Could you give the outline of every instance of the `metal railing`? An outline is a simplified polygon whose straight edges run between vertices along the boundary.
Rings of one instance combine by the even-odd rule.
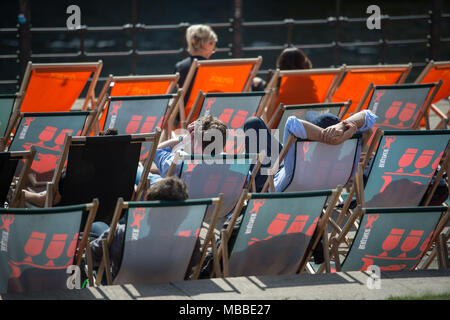
[[[381,16],[382,28],[378,31],[379,39],[370,41],[354,41],[348,42],[342,41],[341,29],[348,25],[365,23],[368,17],[352,18],[340,16],[337,8],[335,17],[302,20],[286,19],[279,21],[258,21],[250,22],[244,21],[240,15],[240,10],[236,10],[235,16],[224,23],[212,23],[208,24],[216,31],[228,33],[232,41],[226,45],[218,48],[217,52],[224,53],[230,57],[237,58],[245,54],[260,55],[264,56],[266,52],[279,52],[286,47],[292,45],[308,50],[321,49],[327,49],[332,50],[333,67],[341,64],[340,55],[342,49],[353,47],[375,47],[379,49],[378,63],[386,63],[386,51],[388,47],[403,45],[425,45],[428,49],[428,54],[422,61],[413,63],[413,67],[423,67],[428,59],[439,60],[440,50],[441,45],[449,45],[450,38],[441,36],[440,26],[443,19],[450,19],[450,14],[441,12],[441,0],[433,0],[433,10],[421,15],[390,16],[386,15]],[[0,54],[0,61],[16,61],[18,65],[16,79],[0,79],[0,85],[19,85],[28,61],[35,59],[47,59],[51,62],[56,62],[60,59],[73,59],[77,61],[86,61],[92,58],[121,57],[131,62],[130,74],[138,74],[137,65],[137,57],[154,56],[171,56],[175,55],[181,58],[187,54],[185,39],[185,32],[190,24],[186,22],[168,25],[145,25],[136,21],[136,0],[131,0],[132,8],[131,23],[120,26],[82,26],[75,30],[70,30],[65,27],[33,27],[27,22],[11,28],[0,28],[0,36],[16,34],[19,40],[16,54]],[[63,33],[75,35],[79,40],[79,49],[73,52],[55,53],[34,53],[31,47],[30,37],[35,34],[60,34]],[[131,42],[130,48],[126,50],[116,51],[95,52],[87,50],[85,40],[90,33],[118,32],[127,34]],[[175,31],[179,36],[179,47],[174,49],[156,50],[139,50],[137,36],[143,32]],[[391,22],[405,21],[424,22],[429,25],[429,32],[426,38],[395,40],[388,39],[387,34]],[[271,45],[253,46],[244,45],[242,39],[242,33],[253,28],[258,29],[269,27],[283,27],[284,43]],[[331,26],[333,30],[333,41],[307,44],[295,43],[294,38],[295,29],[307,26]],[[21,13],[30,20],[29,0],[20,0],[21,6]],[[235,8],[239,6],[242,0],[235,0]],[[261,69],[259,75],[265,75],[268,70]],[[339,9],[340,0],[336,0]]]

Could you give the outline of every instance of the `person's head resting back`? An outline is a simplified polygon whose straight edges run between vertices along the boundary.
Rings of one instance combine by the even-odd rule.
[[[216,45],[218,38],[215,32],[208,25],[198,24],[189,27],[186,31],[186,42],[188,46],[188,52],[192,55],[197,55],[202,56],[208,60],[215,51]]]
[[[148,190],[147,195],[147,201],[179,201],[188,199],[188,193],[186,184],[179,178],[175,176],[170,176],[162,179],[157,182]]]
[[[310,60],[302,50],[298,48],[294,47],[289,47],[284,49],[278,58],[276,63],[277,69],[284,70],[291,70],[308,69],[312,69],[312,64]]]
[[[217,118],[210,115],[205,116],[201,117],[194,122],[194,132],[191,133],[191,138],[193,142],[192,146],[195,153],[200,153],[200,150],[204,155],[205,151],[211,151],[211,155],[215,156],[216,150],[222,152],[225,146],[227,138],[227,125]],[[215,140],[220,138],[222,140]]]

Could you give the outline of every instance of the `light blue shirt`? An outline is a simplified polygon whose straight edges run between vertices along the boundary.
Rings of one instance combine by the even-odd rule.
[[[284,166],[280,168],[274,177],[275,192],[282,192],[288,185],[292,178],[294,172],[295,160],[295,147],[292,143],[283,161]],[[287,120],[285,127],[283,141],[283,145],[285,144],[290,134],[292,134],[298,138],[307,139],[307,133],[301,121],[294,116],[290,116]],[[372,128],[378,117],[369,110],[362,110],[365,114],[365,122],[363,126],[357,130],[357,133],[362,133]],[[358,147],[355,161],[359,160],[361,152],[361,143]],[[356,170],[356,166],[355,166],[352,173],[352,177]]]

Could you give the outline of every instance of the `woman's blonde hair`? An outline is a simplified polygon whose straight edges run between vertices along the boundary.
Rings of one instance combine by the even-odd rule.
[[[188,47],[188,52],[191,54],[203,48],[203,45],[209,42],[217,42],[218,39],[216,34],[209,25],[205,25],[200,24],[196,25],[191,25],[186,31],[186,40]]]

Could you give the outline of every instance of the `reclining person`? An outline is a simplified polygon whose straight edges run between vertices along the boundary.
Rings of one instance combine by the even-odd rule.
[[[148,201],[179,201],[188,199],[188,193],[186,184],[180,179],[174,176],[170,176],[162,179],[154,184],[147,192],[146,197]],[[112,272],[113,278],[117,273],[121,261],[124,244],[124,240],[126,225],[119,222],[116,228],[113,240],[109,249],[109,254],[111,261]],[[104,231],[96,238],[90,242],[90,247],[92,255],[93,265],[95,268],[99,266],[102,260],[103,254],[102,243],[102,239],[107,239],[110,229],[107,225],[102,222],[95,222],[93,225],[93,229],[99,230],[104,226]],[[197,250],[194,254],[193,261],[198,254]],[[199,249],[198,245],[195,249]]]
[[[190,124],[187,128],[188,133],[183,136],[165,141],[159,144],[153,160],[160,174],[150,173],[148,177],[151,186],[162,178],[166,176],[177,152],[184,154],[203,154],[213,146],[211,155],[218,153],[222,153],[226,143],[227,133],[227,126],[217,118],[208,115],[200,118]],[[176,176],[181,171],[181,166],[178,164],[174,172]],[[137,173],[137,183],[139,181],[142,170]]]
[[[337,145],[352,137],[356,133],[361,133],[370,130],[373,126],[378,117],[369,110],[363,110],[342,121],[334,115],[329,113],[322,114],[312,111],[308,112],[306,116],[306,120],[301,120],[293,116],[289,117],[286,123],[284,133],[283,144],[286,142],[290,134],[302,139],[308,139],[333,145]],[[271,133],[263,121],[259,118],[255,117],[251,117],[244,123],[244,130],[246,133],[246,152],[259,152],[264,151],[269,159],[272,160],[268,163],[263,163],[255,178],[257,192],[261,191],[267,179],[267,174],[262,174],[262,170],[271,168],[276,164],[277,156],[281,151],[283,146]],[[295,162],[295,150],[294,145],[291,145],[282,163],[279,167],[274,177],[275,192],[281,192],[284,190],[291,179],[294,170]],[[255,144],[250,138],[256,136],[251,132],[256,133],[257,141]],[[259,141],[267,136],[265,145]],[[359,157],[361,151],[359,147],[357,157]],[[278,153],[272,154],[277,151],[272,148],[278,148]],[[262,134],[265,130],[267,134]]]

